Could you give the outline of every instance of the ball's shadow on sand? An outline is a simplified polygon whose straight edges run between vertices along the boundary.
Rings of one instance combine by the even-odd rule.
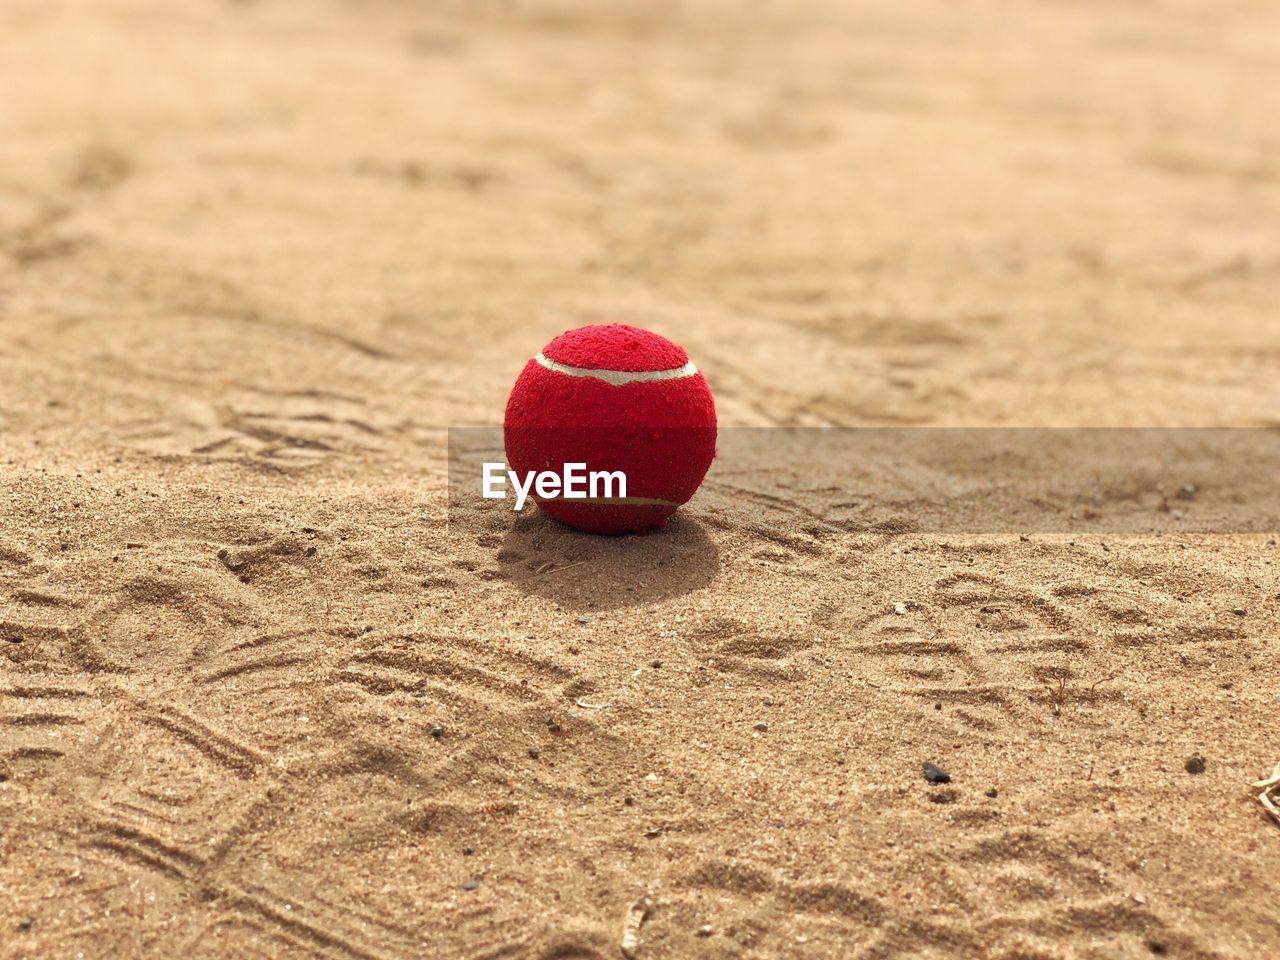
[[[719,551],[697,519],[678,514],[663,528],[640,535],[609,537],[587,534],[569,528],[539,513],[520,516],[507,534],[497,555],[502,576],[523,593],[549,598],[571,609],[600,610],[636,606],[681,596],[709,585],[720,571]]]

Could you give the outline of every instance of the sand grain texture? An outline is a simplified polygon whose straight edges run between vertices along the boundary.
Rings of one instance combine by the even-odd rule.
[[[611,319],[654,327],[684,345],[715,389],[725,425],[1280,425],[1280,11],[1264,2],[691,3],[6,0],[0,27],[0,957],[617,957],[630,906],[647,897],[634,957],[1259,957],[1280,955],[1280,834],[1247,789],[1280,761],[1280,548],[1265,534],[1115,536],[866,534],[827,522],[786,492],[716,473],[671,528],[656,537],[595,541],[530,515],[453,535],[445,528],[446,426],[495,423],[524,360],[563,328]],[[925,760],[951,773],[946,786],[923,780]]]

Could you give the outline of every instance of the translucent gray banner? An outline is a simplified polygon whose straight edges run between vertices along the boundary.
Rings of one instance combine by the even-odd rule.
[[[740,522],[756,527],[878,533],[1272,533],[1280,530],[1280,428],[935,428],[729,428],[718,431],[716,457],[699,491],[677,514],[684,520],[720,526]],[[520,513],[513,511],[514,499],[486,499],[483,495],[484,463],[505,463],[502,428],[486,427],[449,430],[449,522],[452,532],[500,530],[518,521],[550,523],[530,501]],[[589,433],[579,432],[584,452],[596,446]],[[601,434],[599,447],[607,449],[609,437]],[[628,491],[633,496],[652,496],[650,491]]]

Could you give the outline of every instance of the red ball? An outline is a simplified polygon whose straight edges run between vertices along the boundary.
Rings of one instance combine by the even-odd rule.
[[[508,399],[503,423],[508,467],[522,480],[531,472],[551,471],[563,477],[566,464],[585,463],[585,474],[621,471],[626,477],[626,498],[598,483],[595,493],[614,495],[582,498],[536,497],[537,506],[553,518],[581,530],[604,535],[637,532],[660,526],[695,493],[715,456],[716,418],[712,392],[683,349],[653,332],[621,324],[585,326],[559,335],[525,365]]]

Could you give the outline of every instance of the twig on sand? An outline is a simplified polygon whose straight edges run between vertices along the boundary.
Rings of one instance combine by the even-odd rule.
[[[605,709],[611,706],[611,703],[606,702],[606,703],[595,704],[584,701],[582,698],[577,698],[574,702],[579,708],[594,710],[600,710]]]
[[[1258,799],[1264,808],[1271,817],[1280,823],[1280,764],[1277,764],[1270,777],[1256,782],[1252,784],[1253,788],[1259,790]]]
[[[1054,715],[1060,715],[1065,704],[1065,696],[1066,682],[1065,677],[1059,676],[1056,690],[1050,682],[1042,678],[1040,682],[1046,689],[1050,696]]]
[[[582,565],[586,561],[578,561],[558,567],[552,562],[548,561],[538,567],[535,571],[537,575],[556,573]]]
[[[648,896],[642,896],[631,904],[624,919],[622,936],[620,946],[623,956],[630,960],[635,957],[639,944],[639,935],[640,929],[650,910],[650,902]]]
[[[1067,684],[1065,676],[1058,676],[1056,686],[1048,679],[1040,678],[1040,683],[1047,690],[1054,715],[1061,715],[1066,705],[1067,691]],[[1121,672],[1100,677],[1092,682],[1088,688],[1089,693],[1093,694],[1101,684],[1120,678]]]

